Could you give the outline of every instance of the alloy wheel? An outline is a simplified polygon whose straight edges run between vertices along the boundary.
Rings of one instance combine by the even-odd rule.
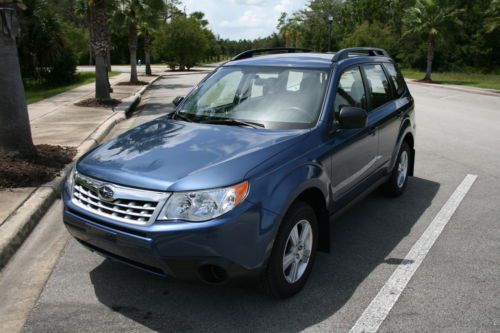
[[[407,176],[408,170],[408,154],[406,150],[403,150],[400,156],[398,164],[398,169],[397,184],[400,189],[404,186]]]
[[[295,224],[290,233],[287,240],[283,256],[283,273],[287,282],[292,284],[298,281],[302,277],[308,266],[313,243],[313,231],[310,222],[306,220],[301,220]]]

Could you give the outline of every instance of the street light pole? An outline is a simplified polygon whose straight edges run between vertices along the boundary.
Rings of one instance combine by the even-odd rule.
[[[331,40],[332,34],[333,16],[331,15],[328,16],[329,28],[328,45],[328,52],[332,51],[331,50]]]

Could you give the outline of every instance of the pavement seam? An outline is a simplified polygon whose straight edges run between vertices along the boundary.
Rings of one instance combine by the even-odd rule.
[[[54,180],[40,186],[32,192],[26,200],[19,206],[6,218],[1,226],[0,241],[0,270],[5,266],[32,231],[60,194],[63,185],[65,180],[76,160],[85,153],[99,144],[112,129],[116,125],[127,118],[127,114],[137,103],[140,99],[143,93],[153,84],[162,77],[161,75],[150,81],[142,90],[142,94],[135,93],[134,100],[124,111],[118,111],[114,114],[102,122],[77,148],[77,154],[72,162],[66,166]]]

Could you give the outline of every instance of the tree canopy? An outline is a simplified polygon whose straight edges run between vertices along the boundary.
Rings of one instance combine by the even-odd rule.
[[[324,52],[331,43],[332,50],[353,46],[374,46],[384,48],[404,67],[426,69],[429,58],[429,41],[432,41],[432,67],[437,70],[499,71],[500,60],[500,0],[312,0],[301,10],[291,13],[283,13],[276,23],[276,31],[269,36],[252,40],[227,40],[210,31],[210,24],[203,12],[185,13],[181,0],[109,0],[107,7],[109,22],[109,50],[110,62],[114,64],[129,64],[131,57],[131,44],[143,63],[166,63],[173,67],[190,68],[196,63],[220,61],[251,48],[276,47],[302,47]],[[23,75],[49,81],[61,78],[71,79],[75,64],[93,64],[95,60],[90,40],[91,30],[89,11],[90,0],[26,0],[27,10],[21,14],[22,35],[19,41],[19,48]],[[137,29],[137,43],[135,33],[129,29],[131,20]],[[334,19],[330,26],[329,16]]]

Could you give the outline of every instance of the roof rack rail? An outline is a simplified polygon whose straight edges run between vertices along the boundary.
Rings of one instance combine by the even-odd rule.
[[[335,53],[334,58],[333,56],[332,62],[336,62],[349,58],[349,55],[353,53],[356,54],[368,54],[368,56],[375,56],[390,57],[389,55],[384,49],[368,47],[356,47],[354,48],[349,48],[343,49]]]
[[[258,54],[271,52],[280,53],[287,53],[308,52],[312,52],[314,51],[310,49],[300,48],[262,48],[260,49],[255,49],[246,51],[239,54],[232,58],[231,61],[233,61],[251,58]]]

